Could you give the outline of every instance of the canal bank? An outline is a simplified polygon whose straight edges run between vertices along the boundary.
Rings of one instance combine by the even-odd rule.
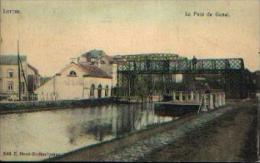
[[[0,114],[22,113],[25,112],[45,111],[50,110],[64,109],[74,107],[82,107],[97,106],[101,105],[114,103],[118,103],[118,100],[115,98],[111,97],[109,98],[92,99],[78,100],[69,100],[49,101],[26,101],[14,102],[10,102],[0,103]]]
[[[134,132],[143,130],[153,126],[157,127],[161,124],[167,123],[171,121],[175,121],[178,117],[172,116],[163,116],[156,114],[152,103],[136,104],[112,104],[114,103],[89,107],[75,107],[45,111],[27,112],[15,114],[6,114],[0,115],[0,119],[1,129],[5,132],[0,132],[1,148],[0,157],[2,161],[38,161],[47,159],[54,156],[60,155],[89,146],[94,146],[98,144],[122,137],[122,135],[127,135]],[[34,155],[35,152],[43,153],[43,155]],[[22,153],[21,155],[14,155],[18,153]],[[22,154],[27,153],[26,155]]]
[[[235,118],[237,114],[233,114],[234,112],[238,112],[251,109],[247,106],[253,106],[252,102],[244,102],[244,104],[240,103],[239,104],[233,103],[232,106],[217,109],[208,113],[202,114],[198,116],[195,115],[182,118],[176,121],[161,125],[160,127],[152,128],[135,133],[130,134],[125,137],[100,144],[95,146],[83,148],[66,154],[60,157],[51,160],[62,161],[78,161],[82,160],[95,161],[139,161],[137,160],[146,161],[157,161],[155,160],[165,161],[180,160],[178,159],[163,157],[165,155],[162,153],[157,153],[166,147],[166,146],[180,142],[183,138],[185,139],[187,135],[191,135],[193,133],[200,133],[199,131],[203,130],[203,128],[212,122],[215,122],[215,126],[219,126],[216,122],[221,121],[222,117],[229,119]],[[178,145],[182,146],[183,151],[178,148],[174,147],[175,151],[179,151],[179,155],[183,156],[183,161],[190,159],[184,155],[186,147],[188,152],[188,144],[183,141]],[[247,128],[250,123],[244,123],[241,121],[242,124],[237,125],[240,126],[244,126],[244,128],[240,128],[241,132],[245,134],[238,139],[242,140],[239,142],[246,142],[247,134]],[[213,135],[205,134],[201,133],[203,138],[196,142],[202,145],[205,140],[204,138],[211,137]],[[193,153],[199,151],[195,142],[193,148]],[[242,151],[241,146],[237,147],[238,151]],[[192,136],[193,140],[197,140],[197,136]],[[151,157],[157,154],[157,159]],[[212,160],[205,157],[204,161],[205,160]],[[226,148],[224,144],[221,148]],[[205,147],[200,146],[202,150]],[[255,145],[251,142],[251,146]],[[236,131],[235,134],[239,129],[239,127]],[[245,115],[251,115],[250,113]],[[233,140],[233,137],[229,138]],[[223,151],[228,152],[223,149]],[[231,117],[226,116],[230,115]],[[221,135],[218,137],[221,138]],[[239,122],[239,120],[235,122]],[[213,134],[214,137],[214,131]]]
[[[201,161],[224,161],[253,162],[257,161],[256,131],[257,119],[257,109],[256,102],[246,102],[242,104],[234,104],[235,108],[227,114],[225,114],[192,131],[176,141],[176,142],[168,144],[162,148],[155,150],[141,158],[137,161],[190,161],[194,162]]]

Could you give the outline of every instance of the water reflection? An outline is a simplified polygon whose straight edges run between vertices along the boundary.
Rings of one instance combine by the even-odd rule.
[[[68,109],[39,112],[15,114],[3,115],[0,116],[0,123],[1,131],[0,135],[1,149],[0,147],[1,155],[1,160],[42,160],[49,157],[53,153],[61,154],[86,146],[113,139],[117,137],[137,130],[141,130],[155,124],[171,121],[177,117],[171,116],[161,116],[156,114],[153,108],[153,104],[133,104],[129,105],[123,104],[116,105],[115,103],[110,105],[88,108],[74,108]],[[47,154],[45,155],[32,155],[32,152],[39,152]],[[28,153],[28,155],[19,154],[21,153],[19,152]],[[11,155],[5,153],[10,151]],[[17,152],[16,156],[13,155]]]

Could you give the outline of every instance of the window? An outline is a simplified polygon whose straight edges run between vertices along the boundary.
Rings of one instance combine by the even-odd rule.
[[[98,98],[101,98],[102,96],[102,87],[101,83],[98,87]]]
[[[69,76],[74,77],[78,76],[77,75],[75,71],[70,71]]]
[[[90,90],[90,97],[94,97],[95,86],[96,85],[92,84]]]
[[[13,70],[8,70],[8,76],[9,78],[13,78],[14,74]]]
[[[109,86],[107,85],[105,89],[105,97],[107,97],[108,96]]]
[[[8,84],[8,89],[9,91],[13,91],[14,87],[14,83],[11,81],[9,81]]]

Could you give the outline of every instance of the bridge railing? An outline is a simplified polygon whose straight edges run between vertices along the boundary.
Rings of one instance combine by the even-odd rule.
[[[211,90],[211,92],[209,93],[203,93],[200,91],[173,91],[172,95],[174,104],[175,103],[184,104],[190,104],[201,105],[200,108],[202,105],[202,111],[206,111],[217,108],[226,104],[225,93],[224,91],[220,90]]]

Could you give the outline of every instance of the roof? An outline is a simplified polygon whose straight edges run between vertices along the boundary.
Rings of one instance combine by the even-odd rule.
[[[90,51],[89,51],[81,55],[83,57],[95,58],[98,59],[105,58],[109,61],[113,61],[113,58],[105,53],[103,50],[99,50],[95,49]]]
[[[17,65],[17,55],[2,55],[1,53],[0,58],[0,65]],[[22,62],[25,62],[27,59],[28,58],[24,55],[20,55],[20,58]]]
[[[75,64],[81,68],[86,74],[83,76],[95,77],[108,78],[112,78],[111,76],[106,73],[106,72],[99,68],[95,66],[84,64],[79,64],[73,63]]]
[[[95,66],[87,65],[83,64],[79,64],[72,62],[70,62],[72,63],[64,68],[68,68],[68,66],[74,65],[79,67],[83,72],[85,72],[84,78],[85,77],[90,77],[107,78],[112,79],[112,76],[108,75],[106,72]],[[43,77],[40,79],[44,80],[44,84],[43,82],[40,87],[37,88],[37,90],[53,78],[54,77]],[[56,76],[59,74],[61,73],[57,73]],[[64,70],[63,68],[62,72]]]
[[[102,50],[98,50],[94,49],[94,50],[89,51],[81,55],[81,56],[86,57],[97,58],[101,58],[106,55],[104,51]]]

